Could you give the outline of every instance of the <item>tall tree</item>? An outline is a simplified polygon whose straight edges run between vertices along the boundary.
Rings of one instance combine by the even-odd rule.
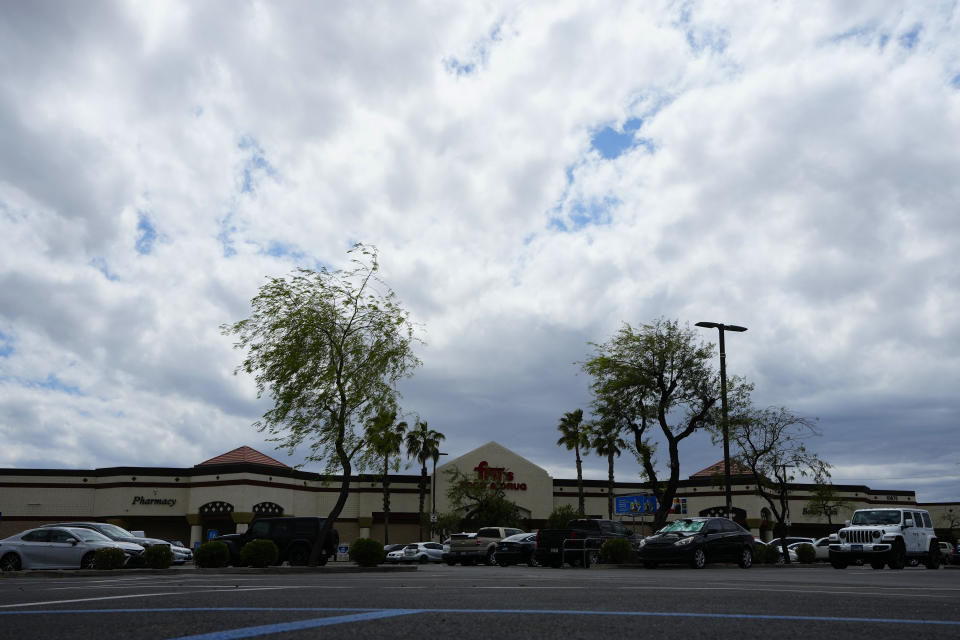
[[[427,461],[431,460],[435,462],[439,459],[439,450],[440,442],[446,438],[443,434],[429,428],[427,422],[418,419],[413,428],[406,435],[405,443],[407,454],[421,464],[421,476],[419,486],[419,511],[420,541],[424,540],[424,510],[427,481]]]
[[[557,444],[575,452],[576,469],[577,473],[578,503],[578,508],[581,515],[585,514],[585,505],[582,474],[582,461],[581,452],[587,453],[589,446],[587,427],[583,422],[583,409],[577,409],[573,411],[565,413],[560,420],[557,428],[562,435],[558,440]]]
[[[399,304],[393,291],[378,278],[377,249],[359,244],[350,251],[352,267],[344,270],[298,270],[283,278],[271,277],[251,301],[252,316],[236,323],[220,326],[223,334],[238,336],[234,346],[247,352],[238,370],[253,374],[259,398],[266,392],[275,403],[254,426],[272,435],[270,439],[292,452],[304,443],[310,448],[305,460],[322,463],[328,475],[341,474],[338,500],[326,516],[309,561],[312,566],[322,561],[322,543],[346,503],[355,462],[361,471],[369,458],[361,454],[371,445],[365,437],[365,425],[386,408],[396,406],[399,395],[395,384],[421,364],[411,348],[416,340],[408,312]]]
[[[607,415],[590,424],[588,432],[589,444],[592,451],[601,456],[606,456],[608,463],[608,518],[612,520],[614,509],[614,458],[619,456],[628,446],[622,435],[623,424],[617,421],[616,415]]]
[[[808,450],[803,442],[812,436],[819,435],[813,420],[799,416],[785,408],[772,407],[764,409],[749,408],[738,412],[736,418],[730,422],[730,438],[736,449],[732,457],[738,465],[747,469],[753,478],[756,493],[766,501],[777,522],[778,533],[782,540],[782,553],[786,563],[790,562],[785,538],[788,534],[789,520],[789,485],[798,477],[829,478],[829,465],[819,459],[817,454]]]
[[[389,472],[399,470],[400,464],[400,454],[404,436],[408,425],[405,421],[396,422],[397,412],[391,409],[383,412],[368,423],[366,437],[370,445],[371,453],[378,458],[382,464],[382,477],[384,528],[384,545],[389,545],[389,538],[390,492],[389,494],[390,479]]]
[[[584,363],[583,368],[593,379],[591,387],[597,405],[610,407],[624,417],[633,438],[632,446],[643,469],[649,490],[657,497],[658,506],[653,525],[655,530],[663,526],[671,509],[680,479],[679,447],[681,442],[697,431],[710,425],[710,414],[719,397],[719,383],[711,365],[713,360],[712,345],[699,342],[699,337],[688,327],[680,327],[679,322],[661,319],[638,328],[625,324],[615,336],[603,344],[590,343],[595,349],[595,355]],[[665,443],[669,458],[667,480],[659,478],[654,455],[660,443]]]
[[[815,486],[807,503],[806,510],[812,514],[825,516],[832,527],[832,517],[838,515],[842,509],[850,509],[850,503],[843,499],[830,480],[828,475],[819,474],[814,477]]]
[[[475,530],[485,526],[522,527],[522,517],[518,506],[506,498],[505,492],[500,483],[468,476],[454,468],[446,469],[449,485],[447,496],[454,510],[460,517],[459,530],[471,529]]]

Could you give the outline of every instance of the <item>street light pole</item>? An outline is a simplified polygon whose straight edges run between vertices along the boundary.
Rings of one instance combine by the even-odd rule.
[[[721,389],[722,415],[723,457],[724,463],[726,517],[732,520],[732,490],[729,445],[728,412],[725,355],[725,346],[724,335],[725,331],[743,332],[748,329],[742,326],[711,322],[697,322],[696,326],[707,328],[717,328],[719,333],[720,367]]]
[[[433,458],[432,488],[431,493],[432,504],[431,517],[431,524],[430,528],[431,532],[430,538],[433,539],[434,527],[436,520],[436,467],[439,456],[443,456],[448,455],[448,453],[442,452],[438,452],[436,457]]]

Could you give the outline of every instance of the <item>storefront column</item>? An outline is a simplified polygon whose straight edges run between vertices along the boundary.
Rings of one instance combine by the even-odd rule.
[[[191,548],[195,547],[198,543],[202,543],[202,522],[200,514],[187,514],[185,517],[190,527],[190,540],[189,544]]]
[[[240,534],[246,532],[250,524],[256,515],[250,512],[234,512],[230,514],[235,524],[236,522],[236,533]]]
[[[373,522],[372,516],[368,516],[364,517],[358,517],[359,535],[360,538],[370,538],[370,530],[372,526]]]

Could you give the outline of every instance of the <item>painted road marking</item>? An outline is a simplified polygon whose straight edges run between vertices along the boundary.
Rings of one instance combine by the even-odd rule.
[[[193,607],[185,608],[149,609],[145,608],[131,609],[51,610],[0,611],[0,617],[23,615],[86,614],[119,614],[213,612],[242,612],[349,613],[361,616],[354,618],[350,615],[314,619],[300,622],[321,626],[323,621],[336,620],[335,624],[411,614],[455,614],[537,615],[558,616],[606,616],[630,618],[659,617],[670,618],[815,622],[833,622],[869,624],[892,624],[960,627],[960,620],[938,620],[887,618],[866,618],[835,616],[813,616],[762,614],[694,612],[553,610],[521,609],[417,609],[311,608],[237,607]],[[278,625],[262,625],[264,626],[232,630],[218,633],[242,632],[248,634],[233,636],[226,635],[214,636],[209,634],[181,637],[176,640],[204,640],[251,637],[250,629],[273,629],[269,631],[260,631],[259,635],[279,632]]]
[[[171,640],[234,640],[290,631],[296,631],[340,624],[360,622],[419,613],[417,610],[381,610],[377,611],[282,623],[270,624],[188,636],[183,636]]]
[[[186,591],[179,591],[175,592],[149,593],[106,596],[73,599],[40,601],[35,602],[11,604],[0,605],[0,608],[6,608],[25,607],[95,601],[166,596],[175,595],[187,595]],[[240,592],[265,590],[288,589],[293,587],[253,587],[233,588],[225,589],[221,587],[220,588],[209,590],[209,592]],[[188,592],[192,594],[197,592]]]

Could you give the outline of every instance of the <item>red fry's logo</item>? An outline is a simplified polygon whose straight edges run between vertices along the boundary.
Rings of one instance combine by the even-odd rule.
[[[474,469],[480,482],[490,481],[493,489],[501,488],[500,489],[525,491],[527,487],[525,483],[514,483],[514,472],[507,471],[505,467],[491,467],[488,462],[484,460],[479,463]]]

